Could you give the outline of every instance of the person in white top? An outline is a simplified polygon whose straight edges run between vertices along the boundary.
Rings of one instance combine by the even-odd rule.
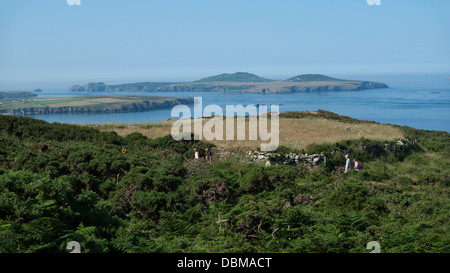
[[[195,147],[194,149],[194,157],[195,159],[199,159],[199,153]]]
[[[346,162],[345,167],[345,173],[346,173],[351,170],[351,162],[348,155],[345,155]]]
[[[361,168],[361,164],[355,159],[353,160],[354,164],[354,167],[353,168],[357,171],[359,171]]]

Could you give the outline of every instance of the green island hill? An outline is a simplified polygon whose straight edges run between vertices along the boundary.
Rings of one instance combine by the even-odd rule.
[[[295,93],[325,91],[354,91],[379,88],[387,88],[387,84],[376,82],[368,81],[346,80],[338,79],[318,74],[306,74],[297,76],[284,80],[274,80],[268,79],[246,72],[239,72],[231,74],[225,73],[218,75],[201,79],[193,82],[147,82],[112,85],[107,85],[103,82],[93,83],[89,83],[85,85],[75,85],[68,89],[72,92],[129,92],[133,91],[154,92],[245,92],[269,94],[272,93]]]

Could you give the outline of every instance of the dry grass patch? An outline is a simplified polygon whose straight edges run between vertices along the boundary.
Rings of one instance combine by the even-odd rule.
[[[373,123],[360,123],[356,124],[348,123],[322,118],[313,118],[291,119],[283,118],[279,120],[279,145],[297,149],[305,149],[309,144],[316,143],[334,143],[344,140],[365,138],[375,140],[385,140],[390,141],[405,138],[401,130],[390,125],[386,125]],[[119,124],[86,125],[97,128],[102,131],[114,131],[121,136],[127,135],[133,132],[138,132],[152,139],[164,136],[171,133],[171,127],[174,121],[163,121],[153,123]],[[247,119],[245,128],[246,134],[246,140],[236,140],[237,124],[235,121],[235,140],[214,140],[209,141],[219,147],[227,149],[234,148],[243,148],[256,149],[260,147],[261,143],[267,143],[271,141],[261,141],[258,134],[258,140],[249,140],[249,128]],[[223,138],[225,139],[225,121],[224,119]],[[267,123],[270,133],[270,119]],[[203,125],[209,120],[204,119]],[[194,127],[192,123],[192,127],[192,131]]]

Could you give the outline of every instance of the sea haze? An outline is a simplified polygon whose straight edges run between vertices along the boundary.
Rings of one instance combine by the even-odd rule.
[[[38,97],[51,97],[93,95],[147,95],[179,97],[202,97],[203,108],[212,103],[221,106],[225,114],[225,105],[256,104],[280,105],[280,112],[293,111],[312,111],[320,109],[331,111],[338,114],[360,119],[400,125],[405,125],[421,129],[438,130],[450,132],[450,84],[449,75],[338,75],[342,78],[376,81],[385,83],[390,87],[385,89],[374,89],[359,91],[344,91],[266,95],[249,93],[195,92],[122,92],[118,93],[72,92],[65,90],[48,90],[38,93]],[[171,117],[171,108],[146,112],[119,113],[109,114],[61,114],[35,115],[31,117],[53,122],[82,124],[91,123],[133,123],[152,122],[166,120]]]

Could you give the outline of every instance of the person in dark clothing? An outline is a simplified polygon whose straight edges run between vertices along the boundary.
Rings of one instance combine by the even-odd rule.
[[[206,148],[206,157],[205,157],[207,162],[211,163],[212,161],[212,154],[210,150],[208,149],[210,148]]]

